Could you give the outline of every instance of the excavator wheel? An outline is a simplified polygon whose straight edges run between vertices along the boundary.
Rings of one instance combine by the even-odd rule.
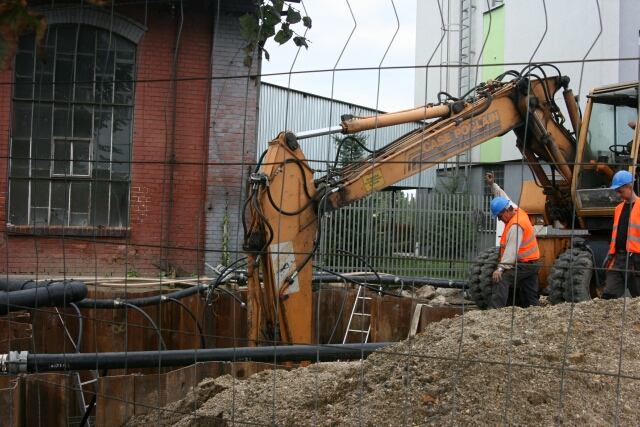
[[[499,247],[493,247],[485,250],[478,255],[469,269],[469,291],[473,300],[478,308],[483,310],[487,309],[492,298],[493,287],[492,276],[498,263],[499,255]],[[510,288],[507,303],[508,307],[512,305],[521,306],[520,292],[518,288]]]
[[[554,266],[550,268],[550,273],[547,280],[549,293],[548,300],[551,304],[558,304],[564,302],[581,302],[590,300],[591,296],[590,292],[593,273],[593,259],[591,253],[585,250],[575,248],[571,248],[562,253],[554,262]]]
[[[483,310],[487,309],[492,297],[492,275],[496,268],[499,256],[499,247],[493,247],[485,250],[478,254],[473,263],[469,269],[469,291],[473,300],[478,308]]]

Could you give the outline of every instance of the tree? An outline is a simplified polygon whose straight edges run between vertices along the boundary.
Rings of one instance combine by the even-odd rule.
[[[368,136],[362,133],[356,133],[356,134],[341,138],[340,136],[333,135],[332,138],[335,145],[338,151],[337,155],[338,159],[337,165],[341,168],[344,168],[363,159],[366,152],[367,154],[366,143]]]
[[[251,67],[252,61],[252,55],[258,46],[263,50],[266,60],[270,60],[270,54],[263,48],[264,44],[268,38],[274,37],[274,41],[281,45],[293,38],[294,44],[299,47],[303,46],[308,49],[307,39],[293,30],[290,26],[302,22],[304,27],[310,29],[312,25],[311,17],[305,16],[303,18],[298,10],[289,5],[285,13],[284,8],[284,0],[254,0],[257,6],[254,12],[245,15],[239,18],[241,27],[240,30],[242,36],[248,43],[243,49],[246,55],[244,61],[245,67]],[[279,25],[279,31],[275,31]]]
[[[26,0],[3,0],[0,4],[0,70],[6,71],[12,68],[13,60],[18,49],[18,44],[19,38],[24,32],[33,31],[36,36],[36,43],[38,56],[46,63],[46,54],[44,50],[40,45],[40,42],[43,37],[47,27],[46,20],[44,16],[28,9]]]
[[[47,29],[46,18],[42,15],[29,9],[26,0],[0,0],[0,70],[5,71],[12,68],[13,60],[18,49],[18,42],[21,35],[32,30],[35,33],[36,45],[38,56],[42,61],[46,63],[46,51],[39,45]],[[97,6],[104,6],[110,2],[110,0],[85,0],[90,4]]]
[[[471,205],[471,197],[468,186],[464,186],[465,176],[452,172],[448,172],[446,180],[440,179],[444,191],[436,189],[434,194],[430,197],[430,202],[439,209],[430,215],[427,222],[428,226],[425,232],[425,241],[432,242],[434,246],[439,246],[439,253],[449,260],[462,260],[469,254],[465,253],[470,247],[475,248],[479,238],[476,225],[475,213]]]

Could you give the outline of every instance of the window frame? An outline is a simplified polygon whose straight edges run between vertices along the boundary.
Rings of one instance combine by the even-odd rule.
[[[35,46],[19,50],[16,56],[17,65],[12,74],[13,89],[11,95],[11,127],[8,162],[7,209],[7,231],[13,233],[40,234],[44,229],[47,234],[93,234],[121,236],[128,235],[130,225],[131,207],[132,166],[137,63],[137,45],[121,35],[98,27],[77,23],[60,23],[49,27],[48,34],[55,31],[53,41],[43,40],[43,47],[54,53],[48,58],[52,65],[46,69],[35,56]],[[58,62],[60,29],[71,28],[75,30],[74,46],[63,54],[72,57],[71,75],[73,80],[67,85],[69,92],[66,99],[58,99],[56,88],[61,84],[55,79]],[[92,58],[92,90],[89,98],[78,98],[77,91],[84,80],[78,80],[78,58],[81,54]],[[88,197],[86,210],[72,211],[74,199],[71,194],[81,183],[88,183],[84,192]],[[61,181],[66,186],[64,208],[53,206],[54,186],[60,186]],[[62,135],[57,134],[55,129],[56,111],[62,104],[64,112],[63,119],[69,121]],[[80,52],[82,31],[88,32],[93,38],[93,53]],[[76,116],[83,108],[91,113],[84,116],[85,122],[82,136],[76,136]],[[108,159],[100,159],[97,154],[101,149],[100,138],[104,136],[105,128],[108,135]],[[26,223],[12,224],[12,203],[21,204],[15,211],[18,215],[24,211]],[[47,191],[48,195],[46,221],[35,217]],[[36,121],[48,117],[51,121],[43,137]],[[40,157],[36,145],[46,148],[44,141],[49,141],[48,159]],[[72,217],[77,212],[87,216],[83,224],[74,224]],[[49,187],[36,202],[37,182]],[[13,197],[12,191],[18,191],[23,185],[28,189],[26,196]],[[30,116],[16,126],[16,112]],[[101,199],[106,206],[105,212],[99,213],[95,207]],[[56,210],[63,210],[62,223],[53,219]],[[104,53],[108,61],[101,70],[99,53]],[[114,128],[118,120],[123,120],[125,133]],[[104,80],[109,91],[109,102],[104,102]],[[51,84],[50,94],[43,94],[43,84]],[[27,152],[27,158],[15,157],[14,151]],[[56,158],[58,146],[65,144],[62,155]],[[19,67],[19,57],[26,60],[28,67]],[[47,176],[46,167],[38,168],[38,162],[49,163]],[[124,162],[129,164],[126,171],[118,170]],[[105,191],[104,182],[108,183],[105,195],[98,196],[98,191]],[[120,148],[121,157],[116,159],[113,152]],[[25,91],[21,84],[29,84],[33,88]],[[21,124],[25,132],[13,132]],[[18,142],[29,146],[14,149]],[[106,215],[106,226],[98,222],[99,216],[103,221]],[[102,119],[108,125],[101,128]],[[50,83],[46,75],[52,76]],[[81,149],[83,156],[77,156]],[[102,176],[106,170],[108,177]],[[23,181],[20,185],[13,183]]]

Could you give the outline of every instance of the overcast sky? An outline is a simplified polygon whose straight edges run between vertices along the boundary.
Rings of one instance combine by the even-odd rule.
[[[263,61],[264,81],[335,99],[385,111],[395,111],[413,107],[414,87],[414,72],[415,56],[416,0],[308,0],[294,6],[313,19],[313,25],[306,35],[309,42],[309,50],[299,49],[290,41],[281,47],[270,38],[265,47],[271,57],[270,61]],[[379,70],[379,67],[409,67],[405,69]],[[300,23],[293,26],[301,34],[305,29]],[[366,70],[338,71],[357,68]]]

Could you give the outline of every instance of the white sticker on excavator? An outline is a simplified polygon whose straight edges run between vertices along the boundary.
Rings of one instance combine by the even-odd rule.
[[[272,262],[275,273],[275,278],[279,288],[281,288],[286,278],[292,275],[296,270],[296,263],[293,245],[294,244],[290,241],[279,243],[270,246],[272,257]],[[284,295],[300,291],[297,274],[292,283],[284,290]]]

